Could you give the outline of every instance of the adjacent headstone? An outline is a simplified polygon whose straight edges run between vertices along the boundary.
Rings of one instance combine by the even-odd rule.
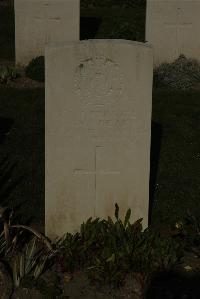
[[[165,62],[171,62],[183,54],[187,57],[200,59],[200,36],[199,32],[200,24],[200,0],[147,0],[146,23],[146,41],[152,44],[154,51],[154,61],[155,65]]]
[[[119,205],[122,218],[129,207],[132,209],[132,221],[142,217],[145,227],[148,222],[149,180],[152,85],[153,59],[151,47],[146,44],[136,42],[120,40],[89,40],[48,47],[46,51],[46,135],[45,139],[46,147],[45,157],[46,171],[46,192],[45,196],[46,232],[48,236],[53,237],[78,230],[81,223],[91,217],[97,217],[106,218],[114,215],[115,203]]]
[[[72,40],[79,40],[80,9],[80,0],[15,0],[15,42],[16,60],[16,64],[25,65],[33,58],[37,56],[44,55],[44,49],[46,44],[53,42],[60,42]]]

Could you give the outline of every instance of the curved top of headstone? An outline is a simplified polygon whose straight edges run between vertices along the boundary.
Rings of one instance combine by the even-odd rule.
[[[46,48],[55,48],[66,47],[77,44],[89,44],[87,43],[93,44],[91,43],[98,44],[114,44],[125,45],[129,45],[133,47],[149,48],[152,49],[152,45],[150,43],[146,42],[145,43],[136,41],[121,39],[87,39],[89,40],[73,41],[67,41],[63,42],[51,43],[46,46]]]

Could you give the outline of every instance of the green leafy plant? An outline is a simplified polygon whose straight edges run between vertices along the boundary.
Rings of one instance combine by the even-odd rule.
[[[108,217],[108,220],[101,220],[97,218],[93,220],[90,217],[86,222],[81,225],[80,232],[74,235],[68,234],[63,239],[58,242],[59,246],[62,250],[62,265],[65,264],[64,269],[73,270],[77,267],[83,267],[87,269],[87,273],[90,279],[94,280],[101,283],[106,283],[119,284],[122,280],[129,268],[130,256],[140,238],[142,230],[141,219],[133,224],[130,224],[131,211],[129,208],[123,221],[120,220],[119,213],[119,208],[117,204],[115,206],[115,221]]]
[[[18,70],[17,72],[16,68],[12,67],[0,67],[0,83],[5,84],[12,80],[16,79],[19,75]]]
[[[98,251],[102,249],[104,237],[107,228],[105,220],[101,220],[98,218],[94,219],[90,218],[80,226],[80,232],[73,235],[69,233],[65,234],[62,238],[58,239],[56,244],[59,251],[59,257],[58,257],[61,268],[63,272],[73,272],[75,269],[80,268],[88,264],[91,260],[92,256],[96,255]]]
[[[30,61],[30,62],[25,69],[25,72],[26,76],[34,80],[44,82],[45,78],[45,65],[44,56],[38,56]]]
[[[61,238],[57,241],[56,245],[58,249],[59,253],[57,257],[57,260],[60,265],[62,273],[63,272],[72,272],[80,266],[82,253],[81,250],[81,242],[80,235],[81,234],[77,233],[74,235],[67,233]]]
[[[198,213],[198,209],[197,208],[197,213],[193,214],[189,211],[187,211],[187,213],[183,220],[178,223],[177,222],[175,226],[176,230],[176,237],[182,245],[183,249],[184,247],[185,252],[192,252],[196,255],[200,257],[200,218]]]
[[[0,217],[3,222],[3,231],[0,236],[0,251],[2,259],[7,259],[13,271],[13,278],[14,284],[17,288],[19,286],[22,280],[28,276],[32,276],[36,281],[50,263],[56,254],[56,251],[51,243],[48,238],[44,236],[33,228],[23,225],[11,225],[11,215],[8,208],[0,207]],[[24,232],[27,232],[33,234],[34,238],[24,238]]]
[[[187,59],[184,55],[180,55],[178,59],[171,63],[164,63],[157,67],[154,71],[154,86],[157,87],[166,87],[171,89],[180,90],[186,90],[191,89],[198,83],[200,83],[200,62],[194,59],[188,58]]]
[[[14,284],[17,288],[19,286],[21,281],[28,276],[32,276],[36,281],[43,272],[47,263],[52,260],[50,259],[54,256],[54,252],[49,250],[46,250],[46,248],[39,246],[37,237],[33,237],[25,246],[21,252],[19,252],[14,256],[13,261],[12,267],[13,271],[13,278]]]
[[[171,238],[164,238],[150,229],[142,230],[142,218],[133,223],[130,222],[131,214],[131,210],[128,209],[123,220],[120,219],[119,208],[117,204],[115,206],[114,220],[110,217],[106,220],[94,219],[90,218],[81,225],[80,232],[74,235],[70,234],[65,235],[63,239],[58,242],[58,247],[62,248],[62,265],[64,265],[64,271],[72,271],[81,267],[86,270],[89,279],[98,283],[102,284],[121,285],[129,272],[137,273],[137,277],[142,277],[141,281],[145,283],[147,275],[155,271],[160,271],[172,269],[178,262],[180,258],[180,249],[177,243]]]
[[[155,234],[155,237],[153,241],[152,248],[150,254],[151,262],[152,266],[152,270],[157,271],[170,271],[179,264],[180,261],[183,254],[180,245],[176,241],[169,237],[162,238],[164,237],[158,234]]]
[[[113,21],[113,25],[109,33],[109,38],[134,40],[144,42],[144,29],[141,23],[141,26],[138,26],[138,21],[136,20],[131,20],[133,21],[127,20],[127,19],[125,15],[121,15]]]
[[[107,227],[106,233],[104,235],[104,241],[98,255],[94,260],[92,266],[88,268],[88,274],[91,279],[92,278],[100,283],[106,283],[118,285],[122,283],[126,276],[129,271],[134,269],[133,263],[131,263],[132,257],[134,252],[139,245],[141,241],[142,235],[142,224],[141,226],[142,218],[132,224],[130,222],[131,210],[129,209],[127,210],[124,221],[121,220],[119,216],[119,208],[117,204],[115,206],[115,222],[109,216],[106,223]]]
[[[101,284],[119,285],[121,284],[124,279],[127,272],[127,269],[125,265],[122,260],[119,259],[115,254],[105,250],[100,257],[95,259],[93,262],[93,266],[87,268],[87,273],[89,278],[93,281],[97,282]]]

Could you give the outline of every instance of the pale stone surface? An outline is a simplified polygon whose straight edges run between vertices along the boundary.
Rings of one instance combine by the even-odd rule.
[[[54,42],[60,42],[72,40],[79,40],[80,9],[80,0],[15,0],[15,42],[16,60],[16,64],[25,65],[33,58],[37,56],[44,55],[44,49],[46,44]]]
[[[144,226],[147,226],[148,218],[149,186],[151,110],[153,60],[151,47],[142,43],[120,40],[91,40],[52,46],[46,49],[46,130],[45,135],[46,150],[45,154],[46,172],[46,193],[45,197],[46,221],[46,234],[51,237],[78,230],[81,223],[91,217],[101,217],[114,216],[114,206],[117,201],[123,218],[128,208],[132,209],[132,220],[144,217]]]
[[[152,44],[154,51],[154,64],[158,65],[163,62],[171,62],[182,54],[193,58],[200,59],[200,36],[199,32],[200,24],[200,0],[147,0],[146,27],[146,41]]]

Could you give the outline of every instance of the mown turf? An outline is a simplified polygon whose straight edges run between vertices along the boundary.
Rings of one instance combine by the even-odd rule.
[[[193,213],[200,212],[200,204],[199,200],[200,188],[200,104],[200,91],[188,92],[170,92],[166,90],[156,90],[153,94],[153,109],[152,118],[155,122],[159,123],[162,129],[161,147],[158,168],[154,198],[152,218],[153,223],[161,223],[165,224],[173,221],[180,220],[186,213],[190,209]]]
[[[21,90],[5,88],[0,88],[0,123],[1,127],[0,134],[0,163],[7,157],[8,166],[13,166],[13,170],[9,173],[8,177],[11,194],[8,205],[13,204],[14,207],[20,204],[19,210],[25,220],[29,219],[35,223],[40,222],[44,220],[44,135],[44,90],[40,89],[32,90]],[[1,176],[6,173],[9,167],[5,167],[5,171],[1,172]],[[6,182],[1,182],[0,188],[3,189]],[[3,200],[6,205],[5,199],[8,197],[0,199],[0,205]]]

